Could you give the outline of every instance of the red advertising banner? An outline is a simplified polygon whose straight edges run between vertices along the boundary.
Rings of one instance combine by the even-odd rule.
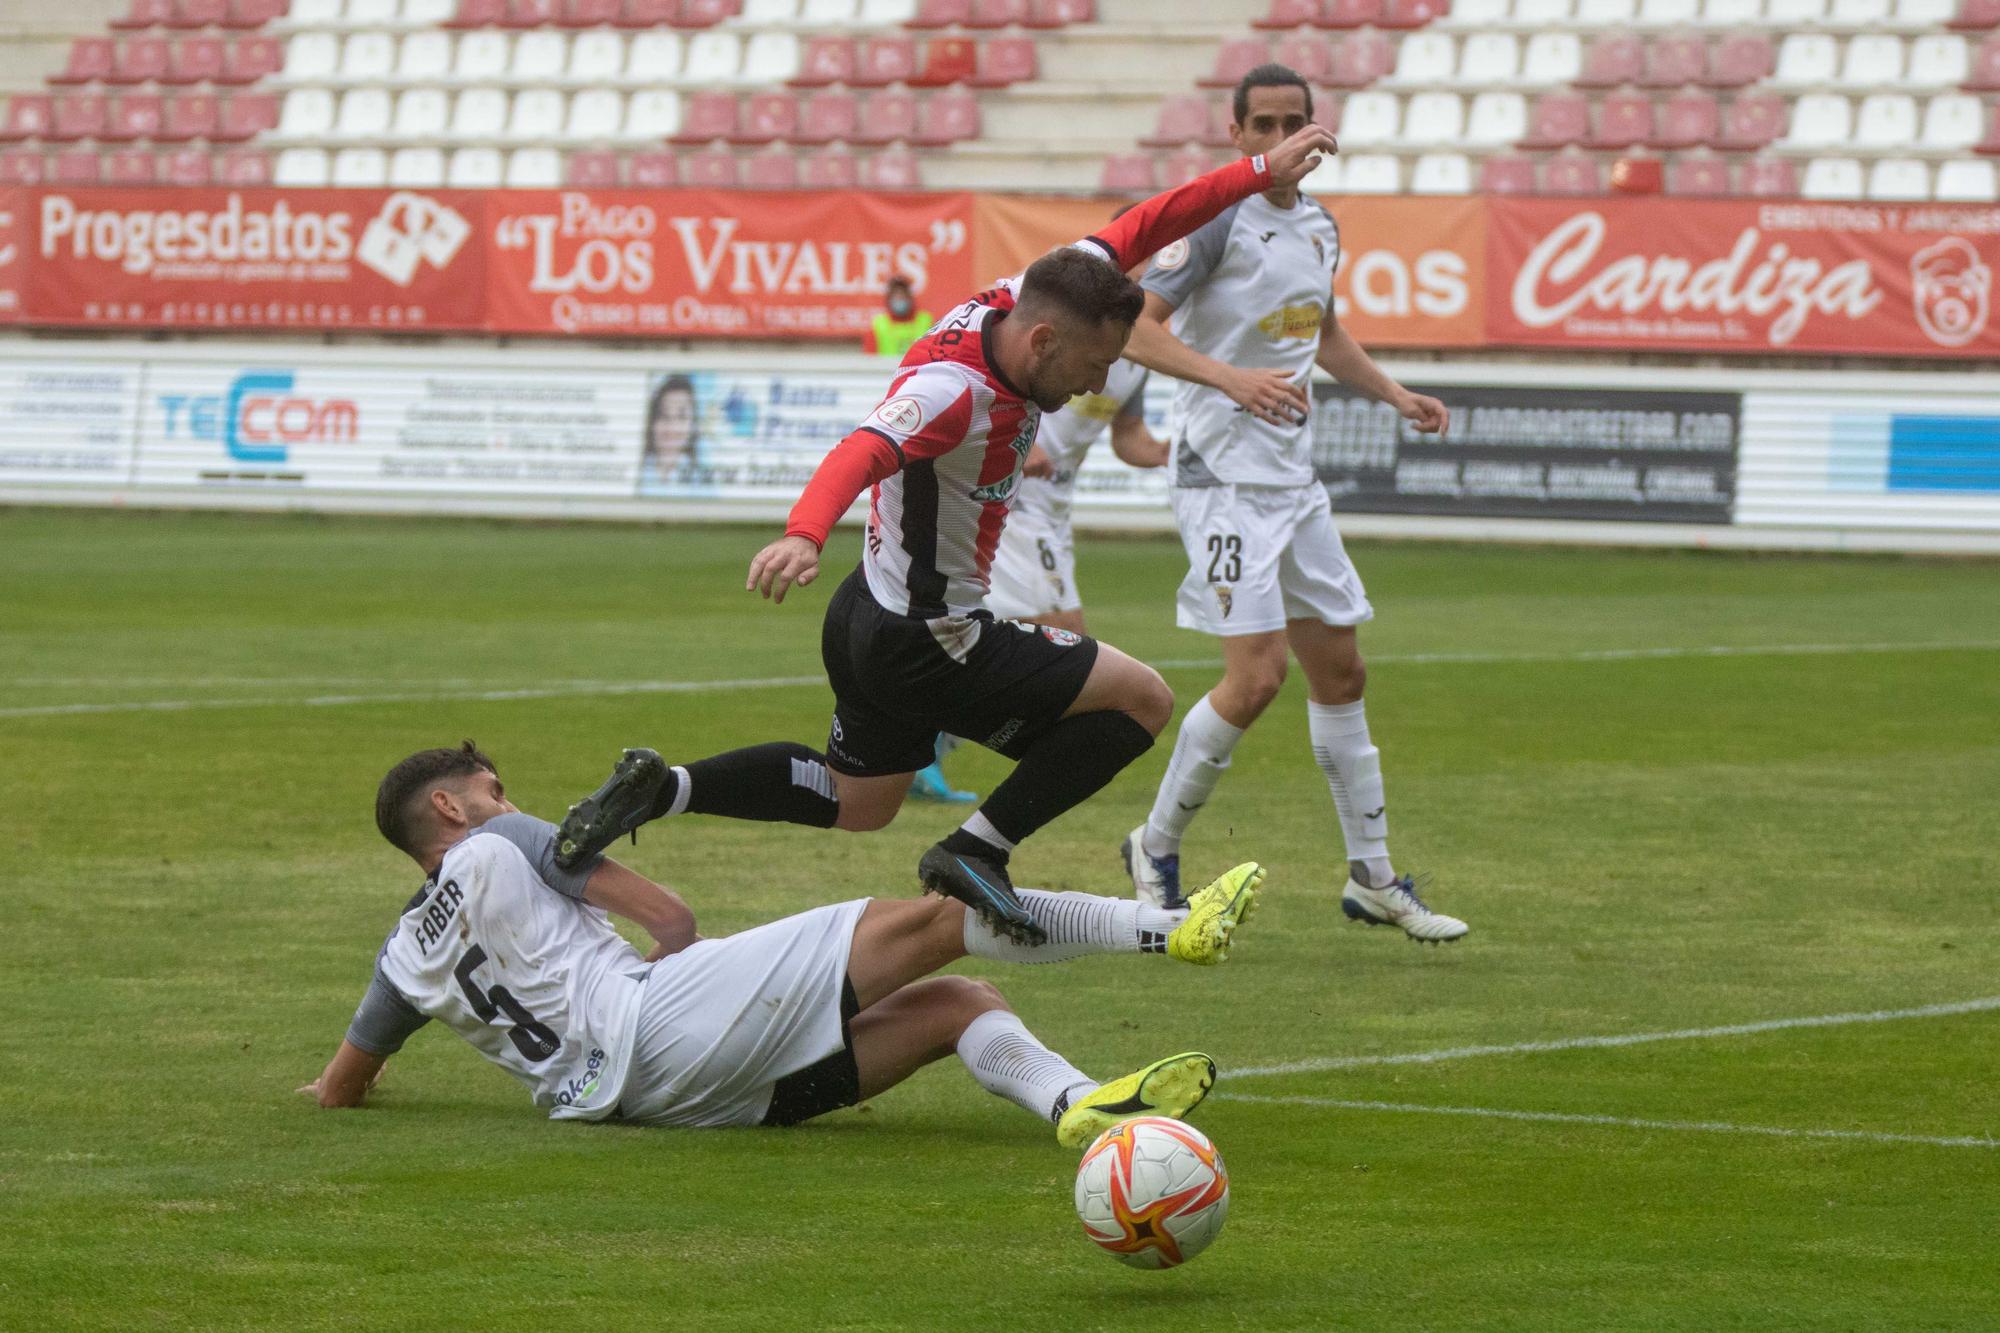
[[[489,196],[487,326],[496,331],[592,335],[859,339],[882,305],[886,281],[898,272],[910,277],[921,305],[939,313],[973,293],[978,279],[970,264],[971,195],[688,191],[500,191]]]
[[[481,328],[484,318],[484,194],[466,191],[296,190],[179,190],[41,190],[27,228],[31,261],[25,301],[29,319],[48,324],[164,327],[452,330]]]
[[[22,290],[28,265],[26,250],[27,216],[33,205],[33,195],[24,189],[0,188],[0,324],[19,322],[22,318]]]
[[[2000,208],[1784,201],[1542,200],[1502,198],[1489,201],[1489,280],[1485,335],[1489,344],[1777,354],[1820,352],[1901,356],[2000,357],[2000,328],[1991,319],[1993,271],[2000,258]]]

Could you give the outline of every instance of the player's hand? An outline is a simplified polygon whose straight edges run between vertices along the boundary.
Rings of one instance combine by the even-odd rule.
[[[1236,369],[1222,388],[1229,397],[1246,411],[1266,423],[1282,427],[1297,427],[1310,413],[1310,402],[1304,389],[1284,372],[1276,369]]]
[[[1413,423],[1419,432],[1442,435],[1447,431],[1449,422],[1448,408],[1439,399],[1406,391],[1394,405],[1403,418]]]
[[[296,1093],[310,1096],[316,1099],[320,1093],[321,1080],[317,1078],[311,1082],[296,1089]]]
[[[1024,476],[1036,478],[1046,478],[1053,477],[1055,469],[1051,458],[1040,445],[1036,444],[1032,447],[1024,462],[1023,471]]]
[[[767,546],[750,563],[745,590],[754,590],[775,603],[782,603],[789,588],[809,585],[818,576],[820,549],[808,537],[787,536]]]
[[[1309,124],[1268,153],[1265,160],[1275,186],[1297,186],[1319,164],[1320,155],[1334,156],[1338,150],[1336,137],[1322,126]]]

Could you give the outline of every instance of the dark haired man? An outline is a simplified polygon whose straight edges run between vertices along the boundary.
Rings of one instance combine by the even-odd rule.
[[[1223,679],[1187,712],[1149,819],[1126,839],[1121,852],[1140,898],[1167,906],[1180,902],[1179,853],[1182,834],[1213,791],[1239,738],[1273,700],[1287,672],[1287,646],[1307,676],[1309,743],[1331,791],[1347,852],[1342,909],[1351,920],[1398,926],[1412,939],[1439,944],[1467,934],[1465,922],[1428,909],[1408,876],[1397,876],[1388,857],[1386,809],[1378,752],[1370,739],[1362,703],[1365,674],[1355,629],[1373,614],[1313,468],[1306,387],[1315,363],[1344,384],[1394,407],[1420,431],[1443,432],[1449,421],[1442,402],[1406,390],[1378,367],[1334,318],[1332,279],[1340,257],[1339,231],[1325,208],[1288,181],[1230,207],[1158,255],[1145,278],[1146,307],[1127,352],[1131,359],[1178,380],[1169,480],[1175,514],[1191,564],[1178,595],[1178,623],[1223,639]],[[1246,156],[1264,151],[1311,121],[1311,92],[1302,76],[1282,65],[1251,70],[1234,90],[1232,140]]]
[[[1031,1035],[987,981],[929,974],[962,956],[1041,964],[1101,953],[1161,953],[1195,964],[1219,963],[1253,905],[1262,870],[1246,863],[1215,882],[1186,913],[1170,913],[1122,899],[1026,891],[1050,929],[1046,944],[1025,947],[996,933],[951,899],[859,900],[815,909],[722,939],[699,939],[692,914],[677,895],[600,856],[564,871],[553,863],[555,828],[514,808],[491,761],[468,740],[461,748],[420,751],[393,767],[377,790],[377,827],[428,875],[380,950],[372,981],[340,1047],[319,1078],[302,1089],[328,1108],[360,1105],[386,1062],[415,1031],[435,1017],[524,1084],[551,1118],[688,1126],[789,1125],[886,1090],[927,1064],[956,1052],[981,1086],[1054,1123],[1060,1143],[1079,1148],[1115,1121],[1144,1113],[1185,1117],[1214,1083],[1214,1062],[1197,1052],[1167,1058],[1107,1084],[1087,1077]],[[610,926],[607,911],[641,924],[656,942],[644,957]]]
[[[925,888],[959,898],[1000,928],[1032,941],[1041,930],[1010,888],[1008,857],[1017,843],[1100,789],[1149,747],[1171,715],[1172,695],[1157,672],[1121,652],[1071,632],[995,621],[984,605],[992,556],[1040,418],[1081,392],[1101,392],[1144,301],[1125,271],[1237,201],[1263,190],[1294,187],[1335,144],[1324,129],[1307,125],[1281,143],[1138,205],[1093,236],[1051,253],[949,312],[910,352],[877,409],[825,459],[791,514],[785,535],[754,557],[746,585],[775,600],[818,577],[820,551],[833,525],[863,491],[873,489],[863,562],[828,602],[821,646],[836,702],[826,756],[794,743],[758,746],[661,772],[651,751],[629,751],[610,780],[565,819],[560,854],[566,859],[595,852],[650,818],[687,811],[863,830],[882,828],[894,817],[941,731],[968,738],[1017,761],[1017,766],[960,829],[925,853],[917,869]]]

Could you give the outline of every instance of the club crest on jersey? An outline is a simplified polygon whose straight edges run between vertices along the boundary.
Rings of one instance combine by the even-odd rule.
[[[909,397],[899,397],[882,404],[874,414],[876,420],[888,430],[905,435],[915,432],[922,423],[923,413],[921,405],[916,399]]]
[[[1325,248],[1321,239],[1317,235],[1311,236],[1311,242],[1315,251],[1317,261],[1323,264],[1325,261]]]
[[[1221,610],[1223,619],[1227,620],[1233,608],[1233,591],[1229,585],[1216,584],[1212,586]]]
[[[1152,261],[1154,269],[1169,271],[1176,269],[1186,262],[1189,254],[1189,245],[1187,239],[1183,237],[1172,242],[1157,252]]]
[[[1043,625],[1038,627],[1042,635],[1055,645],[1066,648],[1075,646],[1082,642],[1083,636],[1072,631],[1052,626]]]

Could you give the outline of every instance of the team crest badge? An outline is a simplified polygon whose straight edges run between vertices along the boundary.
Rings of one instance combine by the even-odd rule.
[[[1317,261],[1322,264],[1325,262],[1325,252],[1324,245],[1320,238],[1316,235],[1311,237],[1312,244],[1316,254]]]
[[[1072,647],[1082,642],[1082,636],[1070,630],[1044,625],[1039,627],[1041,633],[1050,641],[1060,647]]]
[[[1218,584],[1212,586],[1221,609],[1222,615],[1225,621],[1229,616],[1233,607],[1233,595],[1231,586]]]

